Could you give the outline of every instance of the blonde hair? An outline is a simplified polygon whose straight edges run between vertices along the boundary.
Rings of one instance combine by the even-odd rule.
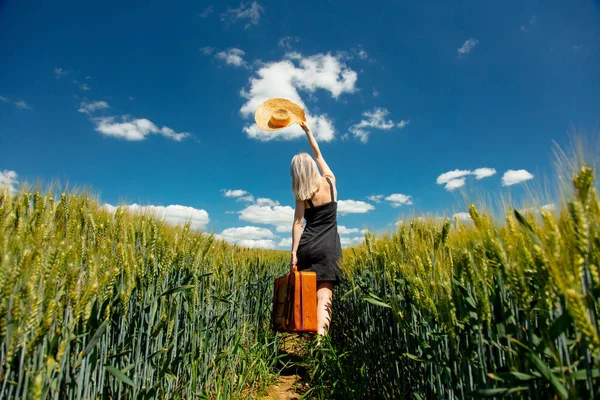
[[[305,200],[310,199],[312,195],[316,192],[319,187],[321,178],[317,165],[313,158],[308,153],[298,153],[292,160],[290,170],[290,174],[292,178],[292,192],[297,200]]]

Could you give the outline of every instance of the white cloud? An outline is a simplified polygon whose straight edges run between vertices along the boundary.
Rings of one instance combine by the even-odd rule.
[[[363,201],[349,200],[340,200],[336,203],[338,203],[338,212],[342,215],[350,214],[355,213],[366,213],[376,208],[372,205]]]
[[[453,215],[453,219],[456,218],[460,221],[464,222],[471,221],[472,221],[470,214],[465,212],[460,212],[462,213],[456,213]]]
[[[268,198],[259,198],[256,200],[256,204],[260,206],[279,206],[280,204],[279,202]]]
[[[263,64],[250,80],[250,86],[248,90],[242,88],[240,95],[248,100],[241,108],[240,112],[244,118],[251,118],[259,105],[269,98],[278,97],[286,98],[298,104],[306,110],[306,106],[300,97],[299,89],[312,94],[321,88],[328,91],[333,98],[337,99],[341,94],[354,92],[357,78],[357,73],[348,67],[337,57],[330,54],[318,54],[306,57],[296,57],[293,53],[287,55],[285,60]],[[298,125],[271,132],[262,131],[252,122],[243,128],[248,137],[263,141],[278,139],[291,140],[306,136]],[[335,132],[332,121],[326,114],[316,115],[307,112],[307,120],[317,140],[324,141],[334,140]]]
[[[466,181],[466,176],[470,175],[474,175],[478,181],[479,180],[493,175],[497,172],[492,168],[483,167],[485,168],[478,168],[473,171],[469,170],[460,170],[458,169],[441,174],[436,180],[436,184],[445,184],[445,189],[449,191],[456,189],[465,185]]]
[[[106,101],[93,101],[95,102],[87,103],[85,102],[81,102],[80,107],[77,112],[88,114],[89,115],[95,111],[104,109],[109,108],[109,106]]]
[[[375,107],[372,111],[365,111],[362,116],[367,117],[349,128],[349,132],[351,133],[362,142],[366,143],[370,134],[370,130],[374,129],[385,130],[390,130],[395,127],[403,128],[409,123],[406,121],[402,121],[396,125],[394,121],[386,119],[389,113],[388,109]]]
[[[291,248],[292,246],[292,239],[291,237],[287,237],[287,238],[280,239],[282,240],[278,243],[278,247],[287,247]]]
[[[180,205],[158,206],[148,205],[150,206],[141,206],[137,204],[132,204],[130,205],[120,206],[134,214],[152,214],[170,224],[177,225],[183,225],[189,221],[192,230],[197,231],[203,231],[210,220],[208,212],[202,209],[197,209],[190,207]],[[105,203],[104,206],[109,212],[113,213],[116,211],[117,207]]]
[[[19,101],[17,101],[14,103],[17,108],[22,109],[31,109],[31,108],[25,101],[21,100]]]
[[[214,48],[210,47],[211,46],[206,46],[201,48],[200,47],[199,51],[206,55],[210,55],[214,52]]]
[[[373,89],[373,97],[377,97],[379,96],[379,92],[377,90]]]
[[[505,172],[502,178],[502,186],[508,186],[523,182],[534,178],[534,175],[533,175],[527,171],[522,169],[523,170],[509,170]]]
[[[7,97],[1,96],[0,97],[0,101],[5,102],[9,102],[9,99]]]
[[[89,85],[86,83],[81,83],[80,85],[79,83],[79,88],[84,91],[89,91],[90,89]]]
[[[253,1],[249,6],[247,3],[241,2],[239,8],[234,9],[230,8],[224,13],[221,16],[221,20],[226,23],[229,24],[235,23],[239,21],[248,20],[247,24],[245,26],[246,29],[254,25],[258,25],[260,20],[261,13],[264,13],[264,9],[257,1]]]
[[[136,99],[132,96],[130,96],[129,95],[128,100],[130,100],[131,101]]]
[[[403,205],[412,205],[411,196],[406,195],[398,193],[396,194],[392,194],[386,197],[385,200],[390,202],[393,207],[399,207]]]
[[[254,196],[250,195],[248,195],[244,196],[238,197],[237,201],[249,202],[253,202],[254,200]]]
[[[469,175],[472,173],[470,170],[461,170],[455,169],[457,170],[450,171],[439,175],[435,182],[438,184],[442,184],[447,183],[452,180],[458,178]]]
[[[123,122],[117,122],[114,117],[105,117],[91,119],[96,125],[95,130],[106,136],[120,138],[131,141],[135,141],[144,140],[149,134],[159,134],[163,136],[176,141],[180,141],[189,136],[189,133],[178,133],[166,126],[159,128],[151,121],[147,119],[136,119],[130,120],[127,116],[122,116]]]
[[[245,53],[243,50],[236,48],[230,48],[230,49],[220,52],[215,55],[216,58],[224,62],[225,64],[234,66],[235,67],[241,67],[247,65],[243,58]]]
[[[283,48],[286,49],[290,49],[292,48],[294,43],[298,43],[300,39],[298,37],[286,36],[284,37],[283,37],[278,41],[278,45]]]
[[[467,40],[464,43],[458,50],[459,55],[466,55],[470,53],[475,47],[479,42],[478,40],[472,38]]]
[[[374,195],[368,196],[368,199],[376,203],[380,203],[381,201],[384,197],[385,196],[380,194],[378,195]]]
[[[338,227],[338,233],[341,235],[346,235],[355,233],[359,233],[359,229],[355,228],[348,228],[344,226],[340,225]]]
[[[277,225],[276,227],[276,231],[280,233],[290,233],[291,235],[292,228],[292,224],[290,221],[290,223],[282,225]]]
[[[68,75],[71,72],[62,68],[56,68],[54,69],[54,73],[56,77],[56,78],[60,78],[60,77]]]
[[[550,204],[543,205],[541,208],[542,211],[555,211],[556,209],[556,207],[554,203],[550,203]]]
[[[15,171],[9,170],[0,171],[0,191],[4,190],[4,187],[8,187],[8,191],[10,195],[14,194],[16,192],[18,184],[18,175]]]
[[[226,197],[238,197],[243,196],[249,194],[247,191],[239,189],[229,190],[223,189],[224,195]]]
[[[254,204],[248,206],[240,212],[239,219],[245,221],[253,223],[281,226],[289,225],[290,227],[293,221],[294,211],[291,206],[262,206]]]
[[[368,56],[367,52],[361,49],[358,53],[358,57],[363,60],[365,60],[369,57]]]
[[[220,234],[216,236],[232,244],[235,244],[242,240],[251,240],[268,239],[272,239],[276,238],[272,231],[266,228],[257,227],[253,226],[244,226],[246,227],[230,228],[226,229]]]
[[[205,18],[209,16],[213,11],[214,10],[212,5],[209,5],[208,7],[203,10],[204,11],[199,14],[198,14],[201,18]]]
[[[238,246],[250,248],[258,248],[271,250],[275,249],[275,242],[272,240],[254,240],[244,239],[236,243]]]
[[[357,245],[363,242],[364,241],[364,237],[357,237],[351,238],[345,237],[341,237],[340,240],[342,247],[349,247]]]
[[[472,171],[475,176],[477,180],[492,176],[492,175],[496,174],[496,170],[492,168],[479,168]]]
[[[449,191],[452,191],[465,185],[466,179],[466,178],[462,177],[464,178],[458,178],[449,180],[445,185],[445,189]]]

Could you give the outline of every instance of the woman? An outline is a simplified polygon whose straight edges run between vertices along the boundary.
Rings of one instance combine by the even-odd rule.
[[[305,122],[299,122],[306,135],[312,150],[314,160],[306,153],[297,154],[292,160],[291,165],[292,188],[296,201],[294,220],[292,230],[292,247],[290,268],[292,272],[296,266],[298,271],[315,271],[317,276],[317,313],[318,335],[326,335],[331,321],[331,304],[334,286],[340,282],[341,274],[339,265],[342,255],[341,245],[337,227],[336,179],[323,157],[316,141],[310,129]],[[306,219],[306,226],[302,229],[303,219]]]

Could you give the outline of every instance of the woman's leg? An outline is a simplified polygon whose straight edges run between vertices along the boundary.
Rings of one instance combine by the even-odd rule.
[[[326,335],[328,330],[331,319],[331,306],[334,284],[333,282],[323,281],[317,283],[317,317],[318,329],[317,334],[322,335]]]

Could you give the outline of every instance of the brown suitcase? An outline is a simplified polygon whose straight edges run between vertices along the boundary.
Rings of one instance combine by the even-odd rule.
[[[272,324],[274,330],[279,331],[299,333],[302,332],[317,332],[317,302],[316,287],[317,285],[315,272],[303,272],[295,271],[275,279],[273,299]]]

